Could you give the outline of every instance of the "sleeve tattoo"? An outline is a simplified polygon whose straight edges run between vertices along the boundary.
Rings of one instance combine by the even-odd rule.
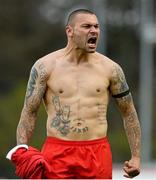
[[[119,95],[128,91],[129,89],[128,85],[126,81],[125,76],[120,66],[114,65],[113,68],[112,74],[111,85],[110,87],[112,95],[115,97]]]
[[[25,100],[20,119],[17,129],[17,144],[27,144],[33,132],[35,125],[35,124],[37,117],[37,113],[46,89],[47,73],[45,67],[42,63],[38,62],[32,67],[30,74],[30,77],[28,83],[26,93]]]
[[[136,157],[140,157],[140,147],[141,135],[140,124],[138,118],[137,113],[135,109],[132,97],[130,92],[128,93],[123,96],[122,96],[118,98],[117,96],[116,101],[120,111],[123,118],[124,125],[125,131],[127,135],[128,140],[130,147],[132,156]],[[113,95],[120,94],[129,90],[124,74],[122,70],[119,66],[115,66],[113,70],[113,76],[111,82],[110,88],[111,92]]]

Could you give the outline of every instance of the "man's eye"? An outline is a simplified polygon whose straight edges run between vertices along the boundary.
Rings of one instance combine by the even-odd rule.
[[[97,25],[94,26],[96,29],[100,27]]]
[[[82,27],[86,28],[87,29],[91,28],[93,26],[91,25],[83,25]],[[94,28],[97,29],[99,28],[99,25],[94,25]]]
[[[92,26],[88,25],[84,25],[83,27],[86,28],[90,28]]]

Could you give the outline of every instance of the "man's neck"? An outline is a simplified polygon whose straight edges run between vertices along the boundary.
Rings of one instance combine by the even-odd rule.
[[[84,63],[89,61],[89,57],[91,56],[91,53],[89,53],[81,49],[78,49],[74,47],[70,46],[67,45],[65,49],[65,56],[68,56],[68,60],[72,63],[76,64],[77,65],[81,63]]]

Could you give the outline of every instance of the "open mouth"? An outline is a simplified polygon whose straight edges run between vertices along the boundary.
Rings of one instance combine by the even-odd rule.
[[[88,39],[88,44],[95,45],[97,40],[97,38],[96,37],[92,37]]]

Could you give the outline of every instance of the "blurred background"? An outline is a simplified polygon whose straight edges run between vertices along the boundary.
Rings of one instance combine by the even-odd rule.
[[[73,10],[79,8],[86,8],[94,11],[98,17],[101,25],[101,39],[97,50],[121,65],[124,71],[131,90],[136,108],[139,114],[142,130],[142,156],[143,168],[148,169],[153,178],[156,167],[156,100],[155,96],[156,92],[156,81],[154,77],[156,77],[156,1],[152,0],[92,0],[88,1],[78,0],[29,0],[25,1],[17,0],[1,0],[0,3],[0,178],[17,178],[14,173],[15,169],[13,165],[5,158],[7,152],[16,145],[16,130],[23,104],[28,79],[31,67],[37,59],[66,45],[65,23],[68,13]],[[109,125],[108,134],[112,149],[114,166],[117,170],[121,163],[130,158],[130,152],[123,126],[122,120],[113,99],[111,99],[108,114],[108,121]],[[30,143],[33,146],[40,149],[46,136],[46,114],[43,106],[41,106],[35,131]]]

